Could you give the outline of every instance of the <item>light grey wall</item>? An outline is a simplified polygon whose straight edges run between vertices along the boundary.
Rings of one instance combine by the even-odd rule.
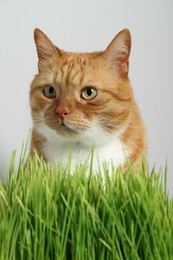
[[[151,167],[155,162],[157,167],[164,166],[167,158],[169,170],[168,185],[173,193],[173,103],[172,99],[173,95],[173,85],[172,81],[173,73],[173,0],[147,0],[143,1],[135,0],[75,0],[71,1],[45,0],[30,1],[18,0],[13,1],[7,0],[0,0],[0,171],[2,176],[4,164],[7,161],[12,150],[16,149],[20,150],[22,143],[26,138],[28,129],[31,125],[31,121],[28,98],[29,86],[32,79],[37,70],[37,58],[33,38],[33,31],[35,27],[41,28],[52,40],[57,45],[65,50],[78,51],[86,51],[103,50],[120,30],[126,27],[130,29],[132,36],[132,48],[130,68],[130,77],[134,90],[135,95],[144,119],[148,134],[148,141],[149,145],[148,156]]]

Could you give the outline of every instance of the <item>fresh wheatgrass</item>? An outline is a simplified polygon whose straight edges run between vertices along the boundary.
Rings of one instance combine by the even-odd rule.
[[[95,174],[91,171],[86,171],[86,165],[79,166],[72,175],[70,169],[70,162],[65,169],[60,163],[56,163],[52,169],[49,165],[39,159],[37,155],[29,162],[29,167],[24,169],[23,155],[21,157],[17,173],[16,174],[14,169],[15,159],[15,154],[13,153],[9,170],[1,181],[0,186],[0,260],[26,260],[33,259],[37,260],[58,259],[68,259],[85,260],[94,259],[133,260],[137,259],[162,260],[173,259],[173,201],[168,194],[166,190],[166,173],[156,173],[154,168],[150,174],[147,174],[143,163],[141,161],[141,172],[135,173],[131,164],[125,173],[122,173],[120,169],[117,170],[111,169],[112,176],[109,176],[109,171],[105,165],[104,177],[99,173]]]

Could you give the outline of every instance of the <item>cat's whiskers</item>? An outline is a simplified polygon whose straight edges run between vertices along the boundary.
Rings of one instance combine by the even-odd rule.
[[[133,146],[134,149],[139,150],[142,148],[138,147],[137,143],[129,138],[127,137],[130,136],[132,134],[134,135],[132,136],[138,137],[136,133],[135,135],[135,131],[126,130],[126,127],[124,127],[124,132],[122,128],[119,127],[121,126],[118,126],[108,121],[106,122],[104,120],[104,124],[102,121],[99,121],[100,124],[105,126],[105,124],[108,129],[110,127],[114,130],[118,130],[117,133],[117,137],[120,137],[120,139],[122,135],[123,136],[123,140],[124,139]],[[133,128],[134,130],[135,126],[133,125],[131,125]],[[125,129],[126,131],[126,136],[124,133]],[[106,124],[107,123],[107,126]]]
[[[140,147],[138,147],[138,145],[133,141],[129,138],[124,135],[123,134],[123,139],[124,139],[134,147],[132,148],[139,149],[140,151]]]

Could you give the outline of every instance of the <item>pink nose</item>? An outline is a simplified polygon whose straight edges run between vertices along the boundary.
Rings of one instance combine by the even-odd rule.
[[[64,108],[58,108],[57,107],[56,112],[62,121],[63,121],[66,116],[70,113],[69,109],[66,107]]]

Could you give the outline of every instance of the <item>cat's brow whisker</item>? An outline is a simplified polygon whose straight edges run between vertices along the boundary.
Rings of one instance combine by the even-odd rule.
[[[54,62],[55,63],[51,58],[47,58],[47,63],[52,65],[50,67],[46,66],[45,67],[45,63],[41,62],[39,65],[43,73],[44,72],[45,74],[49,74],[54,76],[55,79],[57,75],[57,72],[51,68],[55,67],[54,66]]]

